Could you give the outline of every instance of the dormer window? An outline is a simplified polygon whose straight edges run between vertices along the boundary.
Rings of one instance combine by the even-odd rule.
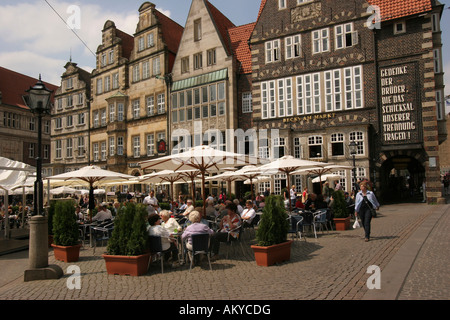
[[[398,22],[394,23],[394,35],[406,33],[406,25],[405,21],[400,21],[402,22]]]

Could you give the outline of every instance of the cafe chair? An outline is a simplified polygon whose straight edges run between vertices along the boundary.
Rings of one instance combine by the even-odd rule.
[[[303,217],[299,215],[293,215],[288,218],[288,219],[290,223],[290,230],[289,228],[288,234],[295,235],[295,237],[301,239],[301,231],[303,219]]]
[[[112,232],[114,228],[114,223],[112,222],[108,222],[110,223],[103,223],[93,227],[91,227],[91,234],[94,247],[93,253],[95,254],[96,247],[98,241],[102,241],[102,247],[105,240],[107,242],[110,238],[112,234]]]
[[[327,224],[327,209],[319,209],[316,211],[316,215],[314,217],[314,222],[315,228],[319,227],[322,231],[323,233],[323,226],[325,226],[326,230],[329,232]]]
[[[162,244],[161,237],[159,236],[149,236],[149,248],[151,255],[151,259],[150,257],[147,271],[148,270],[153,259],[153,257],[156,257],[156,260],[160,258],[161,264],[161,272],[164,273],[164,256],[162,248]]]
[[[316,239],[317,237],[317,235],[314,220],[314,214],[310,211],[305,211],[300,215],[303,217],[302,228],[302,232],[305,233],[304,231],[305,227],[309,227],[312,232],[313,230]]]
[[[226,258],[228,259],[229,253],[230,250],[233,245],[233,243],[237,242],[240,245],[243,255],[245,254],[242,245],[241,241],[242,235],[242,225],[239,226],[229,231],[228,230],[227,242],[228,246]],[[234,231],[239,231],[238,236],[239,237],[235,238],[231,235],[231,232],[236,232]]]
[[[210,270],[212,271],[212,268],[210,258],[210,234],[206,233],[201,233],[197,234],[192,234],[191,236],[192,246],[192,250],[189,250],[190,267],[189,272],[191,271],[194,260],[195,255],[200,254],[205,254],[208,260]]]

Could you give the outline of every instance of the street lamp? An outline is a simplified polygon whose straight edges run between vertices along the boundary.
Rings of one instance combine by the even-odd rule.
[[[42,170],[42,118],[44,114],[50,114],[50,105],[51,95],[53,91],[48,89],[41,80],[41,75],[39,75],[39,79],[37,83],[25,91],[29,94],[22,96],[25,103],[30,109],[33,114],[37,115],[38,119],[38,140],[36,164],[37,166],[37,177],[34,186],[34,211],[35,215],[42,215],[43,203],[43,193]]]
[[[353,170],[352,168],[353,177],[352,188],[354,192],[354,195],[356,195],[356,164],[355,157],[357,153],[357,145],[354,140],[352,140],[349,145],[350,155],[352,155],[353,161]]]

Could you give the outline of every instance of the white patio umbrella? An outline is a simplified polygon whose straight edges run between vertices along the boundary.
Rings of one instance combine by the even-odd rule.
[[[63,186],[53,189],[50,190],[50,194],[55,195],[66,194],[70,194],[81,193],[81,191],[74,188],[73,188],[66,186]]]
[[[322,181],[322,182],[330,179],[334,179],[333,180],[342,178],[342,175],[336,174],[326,174],[319,177],[319,176],[313,179],[312,180],[313,183],[317,183]]]
[[[322,165],[326,165],[326,163],[319,162],[306,160],[295,158],[292,156],[288,155],[261,166],[256,169],[255,171],[251,170],[253,172],[258,172],[263,175],[286,174],[287,182],[287,189],[290,190],[290,175],[294,172],[301,169],[313,168]],[[291,212],[291,201],[289,201],[289,208]]]
[[[180,172],[176,172],[172,170],[163,170],[161,171],[152,173],[139,177],[139,181],[142,183],[159,183],[166,182],[170,184],[170,189],[171,187],[170,193],[173,201],[174,196],[173,191],[173,187],[174,183],[183,179],[184,177]]]
[[[351,169],[354,167],[343,165],[338,165],[330,163],[317,163],[316,167],[301,169],[294,172],[292,173],[302,175],[302,174],[311,175],[315,175],[319,176],[320,188],[321,191],[322,189],[322,181],[325,181],[320,178],[324,175],[333,173],[337,171]]]
[[[101,169],[100,167],[91,165],[82,168],[78,170],[65,173],[58,175],[47,177],[47,179],[54,180],[67,181],[65,182],[71,181],[80,183],[82,185],[89,185],[90,189],[89,196],[89,209],[92,210],[94,209],[94,188],[99,186],[102,183],[117,181],[121,181],[133,179],[133,176],[120,173],[112,171]]]
[[[174,154],[160,158],[144,161],[139,163],[142,169],[167,170],[172,170],[177,172],[181,170],[199,170],[202,181],[202,190],[205,190],[205,179],[207,175],[212,172],[216,172],[231,167],[237,167],[252,164],[256,164],[260,161],[258,158],[230,152],[218,150],[208,146],[197,146],[185,152],[177,154]],[[206,209],[206,199],[204,191],[202,197],[203,199],[204,209]]]

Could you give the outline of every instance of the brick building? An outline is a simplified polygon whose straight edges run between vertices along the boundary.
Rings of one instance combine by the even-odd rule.
[[[258,150],[260,157],[275,158],[288,154],[301,158],[352,166],[352,156],[349,151],[349,143],[354,140],[359,147],[355,156],[357,179],[368,178],[373,181],[377,194],[385,201],[407,198],[419,190],[422,181],[426,176],[428,201],[435,202],[440,198],[438,145],[446,139],[445,119],[443,115],[443,85],[440,31],[439,27],[442,5],[434,0],[413,1],[407,6],[404,1],[390,1],[376,0],[351,2],[323,0],[262,1],[262,8],[250,41],[252,55],[253,119],[254,127],[258,133]],[[342,176],[341,183],[349,192],[352,187],[352,171],[339,172]],[[284,185],[285,177],[275,177],[272,191],[279,192]],[[305,186],[311,184],[305,177],[297,176],[292,183]]]
[[[38,128],[37,119],[25,104],[22,97],[26,94],[26,90],[35,85],[38,79],[30,77],[8,69],[0,67],[0,156],[25,163],[36,167],[37,147],[37,132]],[[43,117],[42,124],[42,164],[50,163],[51,156],[50,147],[50,116],[48,115]],[[51,90],[55,91],[59,88],[55,85],[44,82],[45,86]],[[43,169],[44,176],[49,173]]]

